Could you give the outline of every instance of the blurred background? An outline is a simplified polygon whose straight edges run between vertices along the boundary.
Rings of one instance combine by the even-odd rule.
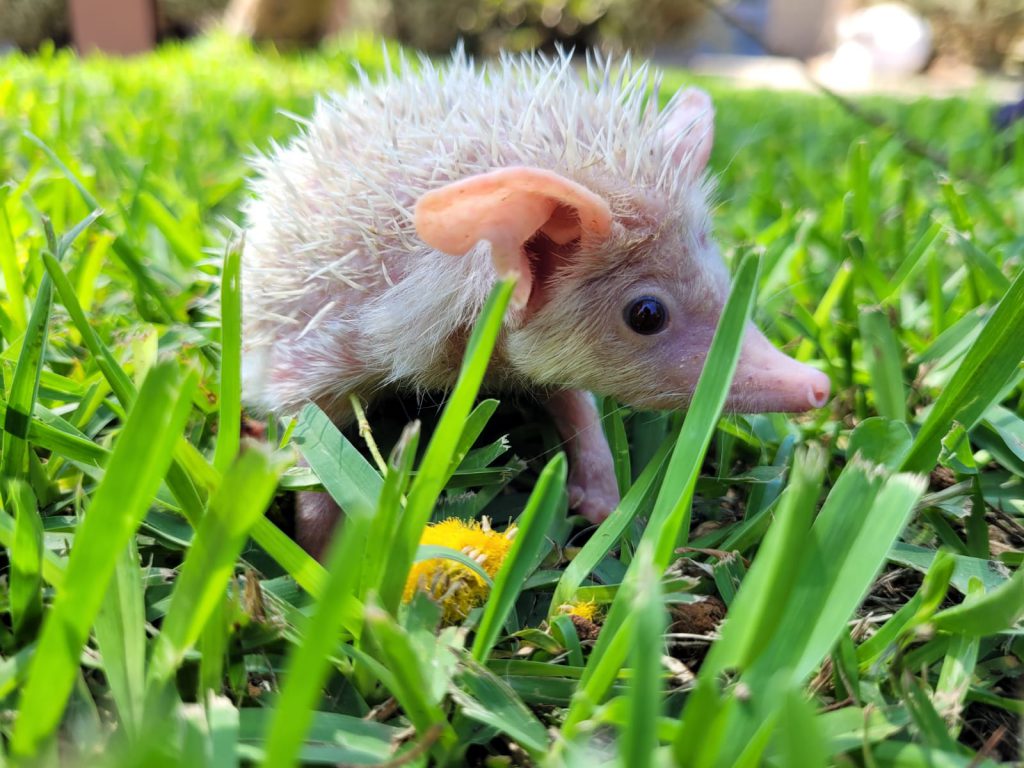
[[[630,49],[659,61],[769,87],[804,87],[804,63],[825,84],[844,91],[908,88],[943,93],[985,84],[996,89],[995,97],[1010,99],[1024,70],[1024,2],[1020,0],[911,0],[901,3],[872,3],[861,0],[455,0],[0,0],[0,48],[31,50],[50,44],[121,54],[138,53],[166,41],[217,30],[286,48],[314,46],[333,37],[367,31],[433,54],[445,53],[461,39],[472,53],[483,56],[500,50],[549,49],[557,44],[611,50]]]

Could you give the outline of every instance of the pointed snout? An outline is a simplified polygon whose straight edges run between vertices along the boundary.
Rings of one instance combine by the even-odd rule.
[[[830,380],[825,374],[812,367],[794,360],[777,349],[758,329],[751,325],[747,330],[726,407],[732,411],[752,413],[765,412],[801,412],[822,407],[827,403],[830,395]]]

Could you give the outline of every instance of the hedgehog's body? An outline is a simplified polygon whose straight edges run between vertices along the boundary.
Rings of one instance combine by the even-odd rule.
[[[441,72],[424,62],[417,74],[406,70],[318,104],[301,137],[261,160],[248,217],[243,273],[246,400],[252,405],[287,415],[312,400],[341,422],[348,417],[348,394],[369,396],[388,386],[440,391],[452,385],[469,331],[499,271],[521,274],[516,299],[488,374],[491,389],[558,391],[553,410],[567,439],[573,444],[576,496],[598,504],[587,516],[600,518],[617,499],[607,450],[591,405],[578,391],[595,390],[644,407],[679,407],[689,399],[727,291],[727,273],[710,238],[703,171],[710,151],[712,116],[708,97],[691,89],[660,113],[646,74],[613,76],[611,66],[594,67],[582,82],[566,57],[505,58],[495,68],[479,71],[458,54]],[[743,348],[753,367],[745,372],[742,361],[730,403],[738,410],[802,410],[822,397],[821,381],[777,382],[756,372],[788,361],[752,330]]]
[[[658,140],[659,112],[644,108],[646,77],[625,82],[593,72],[584,86],[566,58],[504,59],[498,68],[481,73],[460,55],[447,69],[392,76],[379,85],[365,85],[319,103],[301,138],[260,161],[254,199],[248,210],[244,277],[247,394],[252,404],[290,413],[312,398],[327,406],[350,392],[393,384],[436,390],[452,383],[463,339],[496,278],[485,242],[464,258],[441,257],[416,234],[412,212],[421,195],[446,183],[508,166],[531,166],[554,171],[605,196],[615,216],[647,224],[632,239],[652,236],[666,221],[651,217],[651,205],[672,213],[670,224],[695,232],[707,231],[705,196],[700,185],[665,170],[665,149]],[[516,376],[515,372],[499,365],[497,376]]]

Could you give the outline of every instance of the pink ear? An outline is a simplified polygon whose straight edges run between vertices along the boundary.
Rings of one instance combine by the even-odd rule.
[[[678,164],[685,164],[688,176],[695,179],[703,173],[707,165],[712,148],[714,131],[714,109],[710,96],[702,90],[695,88],[688,88],[676,94],[666,109],[668,113],[661,131],[663,143],[671,150],[673,160]]]
[[[491,242],[494,265],[501,276],[517,274],[519,279],[513,299],[515,306],[524,307],[532,289],[532,275],[525,245],[540,232],[556,244],[565,245],[577,239],[590,243],[602,242],[608,237],[611,227],[611,212],[606,202],[588,189],[553,172],[529,167],[510,167],[481,174],[452,183],[423,195],[415,207],[415,226],[421,238],[432,247],[451,255],[464,255],[480,240]]]

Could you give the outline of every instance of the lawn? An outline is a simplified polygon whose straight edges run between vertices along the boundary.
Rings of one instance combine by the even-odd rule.
[[[430,401],[413,428],[415,400],[380,404],[367,414],[369,430],[340,433],[313,407],[295,422],[240,423],[238,230],[250,155],[294,134],[317,94],[382,71],[385,55],[377,43],[357,39],[316,54],[285,57],[214,39],[131,60],[79,60],[64,51],[0,58],[0,373],[2,380],[0,689],[4,754],[24,765],[392,765],[979,766],[1020,761],[1024,526],[1024,127],[997,135],[978,101],[861,101],[890,128],[871,128],[824,96],[750,93],[707,82],[717,104],[715,228],[735,284],[694,403],[686,413],[651,414],[601,403],[624,500],[598,531],[566,513],[565,462],[547,419],[477,395],[511,286],[499,283],[474,333],[460,379],[443,408]],[[750,314],[776,344],[830,374],[835,398],[827,408],[802,417],[721,414],[740,332]],[[293,490],[323,485],[340,502],[347,519],[322,568],[291,541]],[[518,525],[497,572],[421,534],[427,521],[485,516],[497,533]],[[440,629],[441,608],[423,596],[404,601],[407,572],[445,574],[453,595],[490,591],[486,603]],[[944,155],[944,168],[909,151],[892,129]],[[477,530],[470,551],[497,544]],[[684,72],[668,72],[672,87],[690,81]]]

